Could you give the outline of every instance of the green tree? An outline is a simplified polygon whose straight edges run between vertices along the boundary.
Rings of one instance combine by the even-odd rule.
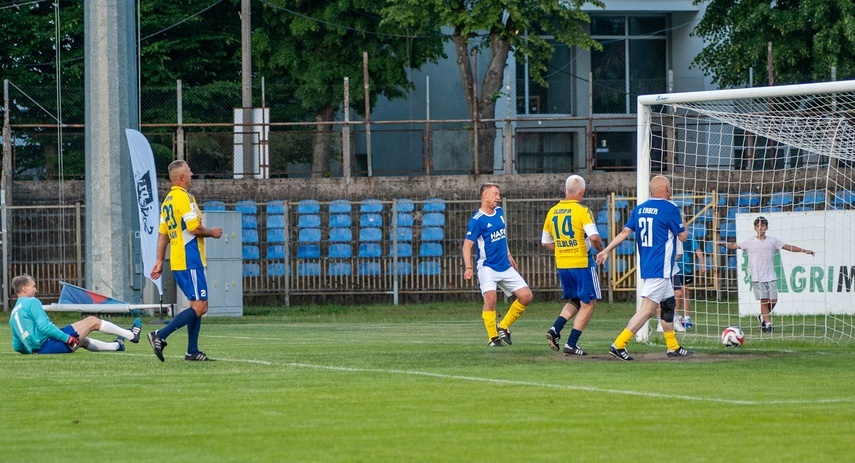
[[[582,26],[589,21],[589,15],[580,9],[586,2],[601,8],[605,5],[599,0],[455,0],[394,0],[386,8],[387,20],[411,26],[428,24],[446,26],[453,29],[451,37],[456,51],[456,64],[462,78],[463,91],[471,115],[477,109],[478,119],[495,117],[495,103],[502,93],[503,76],[510,51],[514,52],[517,59],[527,59],[534,79],[541,85],[548,86],[542,76],[555,48],[542,36],[551,35],[558,42],[573,46],[600,49],[600,45],[587,34]],[[476,171],[491,174],[494,161],[495,124],[491,122],[478,122],[479,133]],[[476,96],[472,93],[476,77],[473,72],[472,59],[473,51],[490,57]]]
[[[375,0],[267,0],[262,15],[253,17],[253,68],[273,84],[299,84],[291,100],[316,122],[333,122],[337,111],[343,104],[343,77],[350,77],[350,105],[358,113],[364,115],[365,109],[363,82],[363,52],[368,52],[368,70],[371,89],[369,104],[373,107],[380,96],[392,99],[403,97],[413,85],[408,79],[407,70],[420,68],[424,63],[442,57],[442,38],[431,33],[437,29],[432,22],[405,28],[393,22],[385,22]],[[320,124],[315,127],[312,149],[312,176],[329,176],[332,145],[332,125]]]
[[[855,76],[855,4],[850,0],[779,0],[770,2],[766,0],[696,0],[695,4],[708,2],[704,16],[692,34],[704,39],[708,44],[693,62],[698,66],[720,86],[743,86],[749,83],[749,69],[753,67],[757,76],[766,76],[768,42],[772,44],[775,84],[803,82],[808,79],[816,81],[829,80],[832,67],[836,65],[838,76]]]

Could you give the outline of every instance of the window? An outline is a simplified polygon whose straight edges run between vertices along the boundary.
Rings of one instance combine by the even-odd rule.
[[[518,131],[516,135],[517,143],[517,172],[522,173],[560,173],[574,170],[573,158],[574,134],[563,132],[528,132]]]
[[[603,45],[603,51],[591,51],[591,66],[593,77],[593,113],[631,114],[636,111],[635,101],[638,95],[666,92],[667,59],[666,54],[666,18],[662,16],[591,16],[591,36]]]
[[[543,76],[549,87],[544,87],[531,78],[527,61],[524,57],[520,56],[516,66],[517,84],[516,88],[517,100],[517,114],[521,115],[534,114],[572,114],[572,80],[573,50],[565,44],[559,43],[552,40],[547,40],[555,48],[552,57],[546,64],[547,69]]]

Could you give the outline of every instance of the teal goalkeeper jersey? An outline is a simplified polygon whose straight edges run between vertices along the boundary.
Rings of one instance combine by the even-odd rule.
[[[45,341],[50,338],[56,339],[62,342],[67,342],[70,336],[63,332],[52,323],[45,311],[40,300],[36,298],[23,297],[18,299],[11,313],[9,321],[12,333],[12,346],[15,351],[22,353],[29,354],[40,348]]]

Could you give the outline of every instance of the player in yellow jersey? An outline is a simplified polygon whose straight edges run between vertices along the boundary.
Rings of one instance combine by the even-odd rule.
[[[204,237],[221,238],[222,228],[207,228],[203,226],[199,208],[193,196],[188,193],[193,175],[188,164],[182,160],[176,160],[169,165],[168,169],[172,186],[166,198],[162,203],[156,261],[151,271],[152,280],[161,276],[167,243],[170,245],[170,263],[176,283],[190,301],[190,309],[182,311],[163,329],[148,333],[148,339],[158,359],[164,362],[163,351],[167,344],[166,340],[169,335],[183,326],[187,326],[188,336],[188,346],[184,360],[193,361],[204,361],[211,360],[206,354],[198,349],[198,339],[201,326],[201,319],[208,309],[207,283],[205,275]]]
[[[549,346],[554,350],[558,350],[561,331],[568,320],[575,316],[573,328],[564,347],[564,354],[569,355],[588,355],[585,351],[577,346],[578,340],[593,313],[595,301],[601,297],[597,268],[590,255],[586,236],[591,245],[598,251],[603,250],[602,241],[590,209],[580,203],[584,195],[586,187],[585,181],[581,176],[571,175],[566,180],[564,190],[566,197],[548,211],[544,224],[541,242],[543,246],[554,252],[558,275],[562,286],[563,298],[566,302],[552,327],[548,330],[546,335]]]

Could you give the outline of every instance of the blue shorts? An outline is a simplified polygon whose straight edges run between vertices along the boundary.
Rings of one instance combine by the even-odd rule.
[[[587,267],[589,268],[558,269],[558,275],[562,286],[563,294],[562,298],[566,300],[577,298],[582,302],[587,304],[594,300],[601,298],[601,294],[598,275],[596,267]]]
[[[174,278],[177,285],[184,293],[188,300],[192,301],[197,300],[203,301],[208,300],[207,285],[204,268],[197,268],[178,271],[173,271]]]
[[[49,338],[43,343],[41,347],[34,352],[38,354],[65,354],[73,352],[71,348],[64,342],[51,338]],[[61,329],[61,331],[71,336],[79,337],[79,336],[75,329],[70,324]]]

